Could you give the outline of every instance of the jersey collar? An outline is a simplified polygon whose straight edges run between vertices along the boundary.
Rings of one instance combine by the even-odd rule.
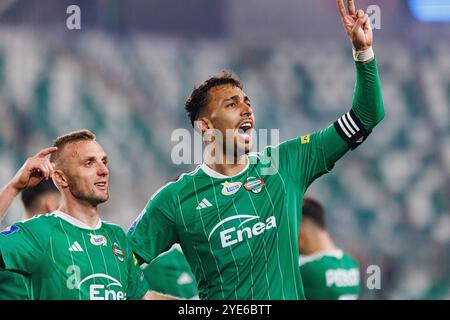
[[[227,179],[235,177],[240,175],[244,172],[249,168],[250,160],[246,155],[247,163],[245,167],[245,168],[238,173],[232,176],[230,176],[224,175],[212,169],[204,163],[202,163],[201,168],[202,169],[204,173],[213,178],[222,179]]]
[[[75,226],[83,229],[90,230],[97,230],[101,228],[102,224],[100,217],[96,227],[91,227],[87,225],[79,220],[61,211],[57,210],[57,211],[52,212],[53,215],[58,217]]]
[[[313,254],[309,255],[300,255],[299,258],[299,265],[302,266],[302,265],[312,261],[317,260],[325,256],[332,257],[336,257],[334,258],[341,260],[344,254],[344,253],[342,249],[336,249],[332,250],[327,250],[319,251]]]

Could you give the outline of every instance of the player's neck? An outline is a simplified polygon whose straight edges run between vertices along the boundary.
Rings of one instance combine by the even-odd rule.
[[[60,207],[57,209],[71,216],[81,222],[92,228],[98,227],[99,219],[98,210],[97,206],[90,205],[90,204],[85,202],[76,200],[77,201],[71,201],[63,198]]]
[[[37,214],[27,212],[26,211],[24,215],[23,215],[21,220],[23,221],[28,220],[34,217]]]
[[[333,241],[327,232],[323,231],[318,233],[317,233],[310,243],[307,254],[309,255],[312,254],[323,251],[329,251],[338,249],[338,248]]]
[[[229,177],[236,175],[245,169],[248,164],[249,158],[245,155],[239,159],[235,159],[232,161],[225,161],[231,163],[219,163],[211,161],[208,161],[208,159],[205,159],[205,163],[209,168],[222,175],[227,176],[231,176]]]

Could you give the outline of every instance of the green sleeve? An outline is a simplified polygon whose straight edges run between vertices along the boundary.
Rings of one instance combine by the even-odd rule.
[[[28,275],[32,274],[40,264],[45,251],[43,247],[46,242],[41,239],[38,239],[39,234],[28,225],[30,223],[18,223],[11,226],[4,231],[0,233],[0,254],[2,262],[0,266],[6,270]]]
[[[138,300],[142,298],[146,293],[149,289],[149,287],[142,271],[139,266],[138,260],[134,255],[131,250],[131,246],[128,242],[127,258],[128,272],[127,300]]]
[[[352,105],[352,110],[358,119],[362,124],[365,130],[369,132],[384,118],[384,111],[381,86],[376,62],[375,59],[365,64],[356,62],[356,82]],[[347,142],[337,133],[336,126],[332,125],[318,133],[321,137],[321,142],[323,147],[325,161],[329,171],[334,166],[335,162],[339,160],[349,149]]]
[[[168,199],[163,196],[162,192],[150,200],[141,214],[133,224],[128,232],[128,237],[131,243],[134,252],[140,260],[148,263],[155,258],[161,253],[167,251],[174,243],[178,242],[175,219],[174,219],[173,215],[168,212],[171,208]]]
[[[194,276],[183,254],[176,249],[172,249],[165,253],[161,254],[143,269],[147,281],[151,290],[154,291],[183,299],[192,299],[198,296],[197,284]]]
[[[300,186],[304,192],[314,180],[325,173],[329,172],[334,166],[335,162],[344,156],[346,152],[350,150],[349,144],[338,133],[334,123],[325,129],[280,144],[278,149],[280,156],[279,169],[283,172],[283,167],[288,176],[293,177]],[[354,113],[367,131],[371,130],[384,118],[384,113],[381,88],[376,62],[375,59],[365,64],[356,62],[356,83],[352,107]],[[274,148],[273,153],[278,150]]]
[[[278,147],[273,149],[271,155],[272,159],[279,159],[279,165],[277,164],[280,174],[285,177],[284,179],[292,180],[294,186],[299,186],[301,192],[305,192],[306,190],[313,181],[330,170],[332,166],[327,166],[327,157],[337,156],[344,150],[348,150],[346,143],[341,139],[332,126],[319,132],[315,132],[283,142]],[[330,138],[335,140],[331,143],[328,139],[325,143],[324,140]],[[334,134],[329,135],[332,129]],[[326,146],[329,149],[325,150]]]
[[[356,66],[356,84],[353,98],[352,109],[367,130],[372,130],[384,117],[384,109],[382,95],[382,90],[376,60],[374,59],[371,61],[364,64],[359,62],[355,62]]]

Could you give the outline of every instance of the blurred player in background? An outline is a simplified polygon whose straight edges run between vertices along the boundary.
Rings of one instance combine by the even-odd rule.
[[[34,186],[28,187],[21,192],[21,198],[25,209],[25,213],[22,218],[23,221],[31,218],[38,214],[43,214],[51,212],[58,208],[60,200],[60,194],[58,190],[51,179],[43,180]],[[3,270],[0,270],[0,300],[28,300],[29,298],[27,284],[27,278],[17,273]],[[32,158],[27,160],[24,166],[19,172],[19,176],[27,175],[26,171],[31,172],[38,169],[35,159]],[[0,212],[0,217],[3,217],[6,211]]]
[[[49,180],[44,180],[34,187],[29,188],[25,189],[21,192],[21,199],[25,209],[25,213],[22,220],[27,220],[33,218],[35,215],[48,213],[55,211],[59,207],[61,196],[59,191],[56,187],[51,179],[47,179]]]
[[[23,274],[30,283],[30,297],[34,299],[115,300],[152,298],[145,280],[123,231],[119,226],[101,221],[98,214],[98,205],[109,199],[109,173],[107,156],[93,134],[87,130],[81,130],[59,137],[52,148],[45,149],[37,155],[38,168],[26,168],[20,171],[2,191],[0,198],[0,208],[6,209],[12,201],[11,197],[20,189],[51,177],[61,194],[61,203],[58,210],[46,215],[41,215],[21,223],[17,223],[0,233],[0,268]],[[50,159],[45,158],[50,154]]]
[[[372,48],[372,32],[368,16],[361,10],[356,11],[354,1],[348,1],[348,14],[342,0],[337,0],[338,7],[344,27],[353,46],[356,71],[356,86],[351,110],[326,129],[287,141],[275,147],[268,147],[261,153],[249,153],[252,147],[252,130],[255,124],[252,106],[239,81],[230,74],[210,78],[194,90],[186,103],[186,109],[192,125],[202,133],[206,147],[211,152],[204,158],[204,163],[194,171],[183,175],[175,182],[169,183],[154,194],[141,214],[129,230],[134,252],[142,262],[149,262],[176,243],[180,244],[199,284],[199,298],[204,299],[304,299],[303,285],[297,262],[299,258],[298,239],[303,195],[314,180],[332,169],[336,161],[363,142],[384,116],[380,82]],[[276,168],[275,172],[270,171],[272,165]]]
[[[353,300],[358,298],[360,291],[360,275],[358,262],[346,252],[336,246],[326,228],[324,211],[322,205],[316,200],[306,196],[303,201],[302,219],[299,236],[299,248],[300,256],[299,263],[304,289],[306,299],[311,300]]]
[[[198,299],[198,294],[197,283],[188,263],[179,245],[175,244],[170,250],[160,255],[148,264],[144,263],[141,267],[149,286],[150,290],[175,297],[182,299]]]

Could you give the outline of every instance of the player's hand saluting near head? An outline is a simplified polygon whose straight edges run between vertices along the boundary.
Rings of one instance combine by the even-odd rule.
[[[9,184],[18,191],[24,190],[23,189],[35,186],[44,179],[48,179],[52,176],[54,169],[47,156],[56,151],[58,147],[51,147],[40,150],[35,156],[28,158],[24,164],[19,170]]]

